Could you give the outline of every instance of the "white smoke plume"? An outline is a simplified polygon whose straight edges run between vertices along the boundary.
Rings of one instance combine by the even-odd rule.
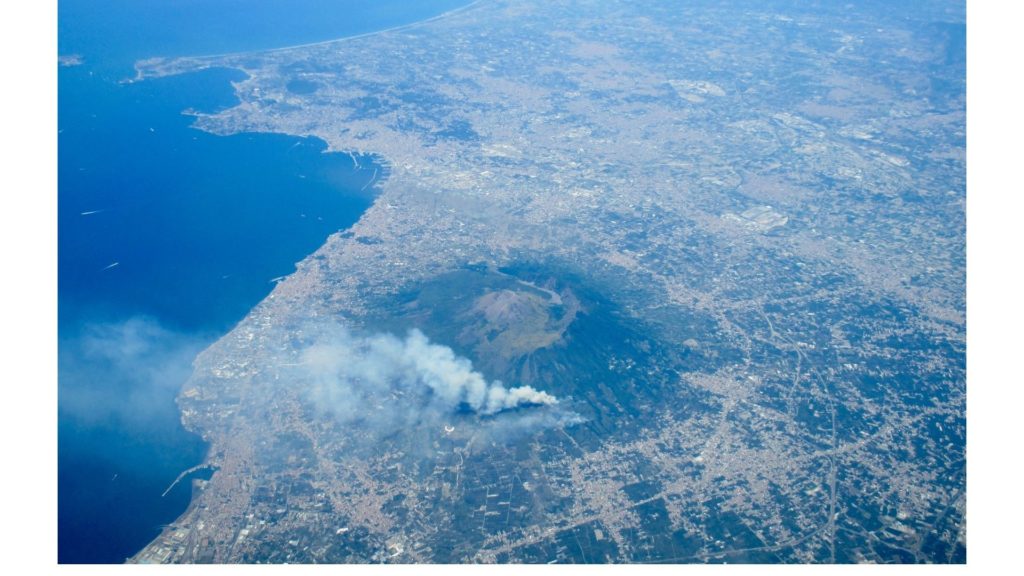
[[[500,381],[488,382],[483,375],[473,369],[469,359],[457,356],[451,348],[433,343],[420,331],[412,329],[403,340],[389,334],[358,338],[342,331],[328,342],[314,344],[301,354],[301,363],[319,382],[334,387],[328,393],[336,402],[344,398],[369,400],[395,393],[430,391],[429,404],[441,409],[454,410],[465,407],[481,415],[493,415],[506,410],[529,405],[553,405],[559,402],[554,396],[526,385],[508,389]],[[354,402],[341,401],[341,411],[346,415],[356,407]]]
[[[433,436],[422,431],[440,432],[451,425],[483,441],[508,441],[526,436],[543,429],[577,424],[582,421],[579,415],[561,406],[559,399],[551,394],[529,386],[507,387],[499,381],[489,381],[473,367],[470,360],[459,356],[449,347],[432,342],[420,331],[412,330],[402,338],[388,334],[356,335],[336,324],[315,323],[302,328],[295,362],[286,378],[303,388],[306,398],[320,411],[358,432],[359,436],[380,439],[400,435],[407,443]]]
[[[487,415],[529,404],[548,405],[558,403],[556,398],[544,392],[525,386],[507,389],[498,381],[488,384],[480,373],[472,370],[472,365],[468,359],[457,357],[449,347],[429,343],[425,335],[417,330],[412,330],[404,341],[404,354],[397,361],[407,361],[413,369],[413,373],[436,394],[449,403],[465,402],[474,411]],[[380,338],[371,340],[370,346],[375,347],[380,342]]]

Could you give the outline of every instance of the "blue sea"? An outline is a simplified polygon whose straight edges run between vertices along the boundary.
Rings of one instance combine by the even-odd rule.
[[[128,84],[134,60],[155,56],[195,55],[274,48],[372,32],[429,18],[467,3],[453,0],[406,2],[395,0],[60,0],[58,7],[58,53],[79,56],[82,64],[58,68],[58,314],[59,318],[58,559],[61,563],[120,563],[140,549],[186,509],[191,496],[188,481],[161,496],[178,474],[203,460],[206,444],[181,427],[175,398],[196,354],[228,330],[273,288],[274,279],[287,275],[330,234],[351,226],[372,201],[373,158],[360,158],[358,169],[347,154],[325,154],[323,141],[272,134],[211,135],[192,128],[183,110],[215,111],[235,104],[230,82],[242,73],[223,69]]]

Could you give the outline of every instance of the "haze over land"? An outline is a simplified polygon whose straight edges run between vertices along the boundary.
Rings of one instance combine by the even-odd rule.
[[[965,558],[964,19],[962,4],[814,6],[785,2],[749,5],[519,2],[484,1],[429,22],[366,37],[269,52],[140,61],[138,80],[216,67],[243,69],[236,107],[196,117],[196,126],[218,135],[254,131],[316,136],[337,151],[375,154],[387,165],[375,203],[350,230],[332,236],[229,334],[201,354],[179,399],[185,424],[210,442],[211,480],[199,483],[191,509],[133,560],[144,562],[963,562]]]

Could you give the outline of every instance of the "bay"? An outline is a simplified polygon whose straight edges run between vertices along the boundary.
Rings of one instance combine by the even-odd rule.
[[[62,0],[58,7],[58,51],[63,56],[77,56],[58,69],[58,561],[62,563],[117,563],[134,554],[183,511],[191,498],[187,481],[161,496],[177,475],[203,460],[206,444],[182,428],[174,400],[196,354],[236,323],[328,235],[351,226],[373,200],[372,173],[384,170],[370,158],[360,158],[358,169],[348,154],[325,154],[323,141],[272,134],[211,135],[192,128],[185,109],[213,112],[236,103],[230,84],[241,72],[221,69],[136,83],[125,83],[137,58],[265,49],[373,32],[435,16],[466,2],[381,2],[310,0],[183,0],[171,3],[136,0]]]

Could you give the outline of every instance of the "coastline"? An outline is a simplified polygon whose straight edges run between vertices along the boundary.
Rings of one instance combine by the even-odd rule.
[[[370,32],[320,41],[265,49],[208,54],[192,56],[157,57],[138,60],[134,63],[135,77],[122,79],[120,83],[131,83],[143,81],[149,78],[156,78],[197,71],[217,66],[213,64],[202,65],[197,63],[207,60],[214,61],[256,55],[283,53],[296,50],[341,43],[411,29],[453,16],[482,4],[485,0],[474,0],[468,4],[429,18],[410,23]],[[144,70],[145,65],[164,63],[179,62],[192,64],[185,70],[159,71],[147,74]],[[243,67],[238,69],[248,73]]]
[[[575,259],[578,253],[592,254],[618,267],[606,274],[627,280],[634,279],[637,284],[623,283],[624,287],[635,289],[639,288],[638,271],[663,272],[659,264],[637,262],[628,251],[600,253],[596,250],[620,245],[618,237],[601,234],[609,230],[606,221],[591,219],[560,227],[551,224],[565,224],[558,209],[574,215],[579,208],[616,208],[617,197],[609,196],[605,205],[589,200],[589,192],[539,184],[531,188],[495,187],[492,181],[465,177],[465,185],[456,178],[479,166],[477,157],[468,152],[463,156],[451,156],[455,161],[444,162],[456,146],[449,148],[425,137],[415,149],[402,137],[405,133],[385,125],[368,121],[361,126],[369,135],[365,139],[348,133],[348,119],[341,117],[335,126],[309,126],[297,111],[293,124],[273,116],[251,117],[245,107],[238,107],[235,116],[208,117],[201,129],[219,128],[223,134],[255,126],[255,130],[287,134],[305,130],[310,134],[338,135],[334,138],[324,138],[330,147],[338,146],[341,151],[352,149],[348,144],[365,142],[368,149],[379,150],[382,156],[389,154],[396,167],[395,174],[385,182],[373,203],[351,228],[353,235],[332,234],[324,245],[297,265],[296,272],[278,285],[270,295],[250,311],[242,322],[199,355],[196,362],[196,370],[188,383],[196,385],[202,403],[194,402],[189,389],[180,396],[186,428],[205,431],[204,438],[217,445],[210,454],[220,454],[229,465],[227,470],[211,482],[209,490],[197,494],[190,503],[188,511],[174,524],[176,531],[161,534],[162,541],[155,540],[146,548],[157,554],[145,557],[170,561],[238,561],[238,544],[243,536],[249,537],[251,527],[243,519],[253,501],[245,491],[253,478],[262,478],[251,465],[261,456],[256,439],[266,432],[265,410],[280,403],[286,387],[276,385],[272,369],[261,382],[258,369],[248,364],[266,346],[280,343],[278,328],[291,329],[290,321],[312,316],[357,319],[370,308],[364,295],[376,288],[386,290],[416,281],[469,261],[506,262],[517,254],[508,248],[521,248],[524,252],[551,247],[565,247],[562,256]],[[675,189],[653,187],[634,197],[625,196],[634,182],[629,180],[630,186],[610,186],[621,192],[623,200],[657,198],[665,207],[678,210],[679,222],[696,222],[695,228],[714,233],[714,242],[725,242],[741,237],[761,247],[779,244],[778,236],[751,236],[749,230],[728,228],[720,223],[733,221],[717,215],[732,209],[729,198],[714,189],[707,191],[704,196],[675,202]],[[650,290],[658,299],[667,297],[672,310],[690,314],[695,310],[724,315],[723,308],[741,299],[714,302],[709,298],[718,288],[686,283],[685,269],[679,268],[670,274],[654,276],[654,282],[643,280],[645,289],[649,284],[656,285]],[[734,405],[747,398],[749,382],[761,383],[752,373],[744,379],[745,374],[723,370],[711,378],[705,378],[693,370],[683,382],[694,389],[705,389],[716,398],[723,398]],[[512,220],[523,225],[512,232],[502,230],[502,237],[494,238],[486,225],[495,222],[487,216],[495,214],[511,218],[506,206],[499,202],[516,200],[510,190],[532,199],[547,199],[547,203],[530,215],[537,219]],[[745,327],[707,322],[706,326],[724,326],[722,344],[699,341],[699,347],[723,351],[727,358],[750,360],[756,350]],[[207,550],[192,549],[164,556],[160,548],[186,542],[187,534],[179,539],[177,530],[189,531],[197,540],[200,529],[204,538],[219,531],[219,542],[213,541]],[[656,429],[666,435],[662,438],[703,438],[699,421],[678,419]],[[326,464],[321,477],[326,490],[335,502],[346,502],[349,494],[335,488],[341,483],[334,464]],[[799,435],[778,437],[780,444],[770,450],[756,446],[751,449],[763,459],[787,450],[800,455]],[[893,289],[867,270],[848,282],[852,288],[873,288],[880,291]],[[812,271],[793,271],[792,279],[802,280],[833,269],[834,263],[824,258],[818,261],[809,259]],[[718,261],[718,253],[712,252],[717,243],[709,243],[706,252],[691,254],[699,257],[688,261],[691,271],[706,268],[709,263]],[[706,466],[703,454],[691,459],[692,447],[681,446],[677,453],[661,452],[680,459],[682,464]],[[724,140],[725,148],[738,155],[748,152],[746,136],[734,133],[731,140]],[[748,321],[757,324],[764,320],[773,335],[781,324],[771,322],[763,309],[750,308]],[[950,363],[951,371],[934,382],[940,383],[957,369],[955,347],[949,355],[937,357],[924,349],[922,357]],[[751,522],[765,523],[774,519],[772,508],[746,509]],[[897,182],[901,174],[893,175],[889,167],[879,162],[880,166],[864,163],[867,172]],[[587,157],[583,165],[591,165],[618,152],[614,147],[608,146]],[[871,456],[882,466],[894,470],[892,464],[899,461],[896,452],[883,452]],[[813,506],[798,510],[800,499],[799,485],[793,484],[795,499],[787,515],[795,510],[805,518],[813,517]],[[857,314],[855,309],[853,317],[873,322],[878,321],[878,326],[905,326],[902,321]],[[377,516],[368,516],[361,521],[386,536],[390,527]],[[746,269],[749,262],[745,253],[726,260],[729,266],[726,270]],[[278,60],[270,59],[262,79],[269,85],[276,79]],[[956,416],[960,400],[953,390],[945,410],[948,415]],[[803,288],[792,289],[780,282],[776,287],[778,296],[801,295]],[[431,230],[442,242],[418,242],[418,230]],[[677,335],[683,337],[702,324],[679,321]],[[585,151],[574,144],[555,141],[545,151],[556,150],[556,144],[564,144],[564,151],[581,154]],[[749,481],[757,471],[738,468],[731,474],[735,479]],[[806,232],[790,227],[786,240],[803,241],[809,237]],[[830,334],[808,345],[812,349],[820,344],[823,348],[839,340]],[[347,52],[314,51],[314,55],[336,56],[333,65],[338,66]],[[583,495],[594,486],[586,482],[587,474],[580,474],[581,481],[573,486]],[[634,166],[636,172],[623,171],[624,176],[649,173],[649,165],[638,161]],[[473,559],[497,560],[503,548],[497,547],[482,556],[478,553]],[[672,175],[686,183],[687,175],[665,169],[659,173],[667,183]],[[637,312],[659,319],[664,303]],[[836,450],[835,416],[833,412],[831,435],[820,437]],[[834,476],[830,494],[834,508],[837,491],[842,495],[844,479],[840,478],[838,490]],[[669,240],[674,247],[676,238],[665,235],[661,240],[666,254],[672,255]],[[621,224],[645,232],[641,217]],[[783,263],[792,255],[766,251],[762,253]],[[432,182],[419,171],[422,163],[436,168],[429,175],[436,179]],[[739,286],[759,291],[764,287],[759,279]],[[493,131],[487,136],[507,134],[496,129],[502,127],[503,115],[491,127]],[[919,414],[920,407],[908,401],[904,407],[909,415]],[[574,451],[566,449],[563,462],[578,462]],[[708,209],[702,212],[692,207],[695,200],[706,201]],[[687,485],[684,477],[672,493],[683,494]],[[688,354],[697,347],[696,340],[683,341]],[[756,421],[762,417],[762,411],[755,409],[745,414]],[[749,437],[738,428],[732,438],[736,441]],[[854,207],[871,210],[879,205],[865,202]],[[397,44],[406,38],[392,35],[384,40]],[[550,235],[538,240],[532,233],[539,229]],[[819,294],[813,294],[818,300],[808,300],[814,305],[827,303]],[[769,350],[765,358],[779,358],[780,350]],[[916,294],[896,294],[903,300],[914,301]],[[727,554],[745,554],[749,549],[736,547]],[[797,205],[789,205],[790,214],[804,214]],[[663,150],[651,150],[650,155],[656,159],[665,155]],[[385,65],[374,68],[367,76],[388,70]],[[212,505],[209,510],[198,505],[200,499]],[[289,56],[298,59],[309,55],[301,52]],[[816,474],[814,466],[808,465],[803,470]],[[433,216],[427,224],[420,220],[424,215]],[[871,406],[874,398],[864,398],[864,405]],[[787,470],[777,465],[773,470],[783,473]],[[553,235],[560,230],[566,230],[561,238]],[[587,241],[580,242],[579,236],[587,233]],[[521,542],[532,543],[528,533]],[[801,316],[794,314],[787,317],[798,321]],[[956,343],[957,332],[952,332],[950,338]],[[895,364],[896,370],[912,365]],[[621,88],[627,94],[631,87],[627,84]],[[613,212],[617,226],[620,212]],[[378,50],[378,54],[390,54],[390,50]],[[855,461],[844,459],[841,466]],[[408,492],[416,495],[417,485]],[[948,465],[955,470],[958,465],[954,462]],[[573,154],[572,161],[575,168],[577,157]],[[236,57],[230,57],[228,64],[233,64]],[[829,400],[836,391],[829,389]],[[366,473],[365,478],[380,478]],[[627,134],[629,127],[622,127],[622,132]],[[594,514],[607,513],[598,508]],[[761,369],[771,366],[754,364]],[[680,515],[684,513],[680,508],[674,508]],[[665,510],[673,511],[669,502]],[[565,439],[575,442],[567,433]],[[836,452],[835,457],[848,458]],[[555,193],[568,192],[555,198]],[[801,330],[809,330],[810,326],[802,326]],[[490,495],[490,487],[482,486]],[[628,29],[622,33],[630,38]],[[232,373],[221,376],[226,369]],[[889,216],[894,221],[899,214]],[[897,425],[901,422],[895,419],[891,422]],[[416,559],[415,555],[402,560]],[[376,83],[379,78],[368,78]],[[260,119],[267,123],[252,122]],[[253,67],[261,70],[257,62]]]
[[[448,18],[480,5],[485,0],[475,0],[466,5],[424,20],[372,32],[317,42],[269,49],[192,57],[188,56],[139,60],[135,63],[136,77],[122,80],[121,83],[133,83],[152,79],[204,71],[213,68],[237,69],[251,78],[253,72],[242,67],[233,66],[223,60],[247,56],[277,53],[345,42],[413,28]],[[124,560],[128,564],[145,564],[175,562],[170,556],[192,535],[196,516],[199,512],[200,496],[209,480],[193,479],[189,481],[192,489],[188,505],[184,512],[162,528],[160,533],[136,553]],[[350,227],[331,234],[319,247],[303,257],[296,265],[296,270],[284,277],[285,280],[299,272],[303,264],[320,252],[333,238],[357,227],[367,214],[371,213],[385,194],[384,190],[391,181],[393,164],[387,157],[359,149],[337,149],[330,140],[313,134],[294,134],[268,130],[263,133],[305,138],[315,138],[325,143],[324,153],[338,153],[350,156],[355,166],[360,168],[359,157],[369,155],[377,168],[369,185],[371,202]],[[182,472],[165,493],[197,470],[212,469],[215,475],[221,471],[222,465],[215,453],[216,445],[208,436],[191,424],[183,416],[182,423],[185,430],[200,437],[207,445],[207,453],[198,464]],[[193,363],[196,367],[207,353],[229,339],[236,330],[247,322],[259,308],[273,298],[286,283],[278,282],[272,291],[236,324],[211,343],[209,347],[199,353]],[[186,68],[146,74],[143,69],[146,64],[169,63],[181,62]],[[179,398],[188,390],[196,375],[195,371],[183,385],[178,394]],[[182,112],[194,118],[200,118],[209,114],[193,110]],[[223,136],[207,129],[193,126],[198,130]],[[233,89],[237,89],[236,82],[232,82]],[[209,63],[199,64],[206,59]]]

